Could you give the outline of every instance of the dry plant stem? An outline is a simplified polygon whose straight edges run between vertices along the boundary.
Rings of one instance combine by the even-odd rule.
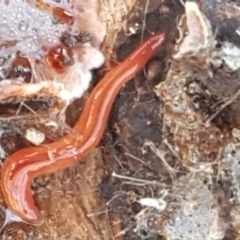
[[[180,0],[180,4],[181,3],[183,7],[185,7],[185,3],[184,0]]]
[[[149,141],[144,144],[143,148],[148,147],[152,150],[151,151],[157,155],[163,163],[166,169],[167,169],[172,180],[173,182],[176,178],[176,170],[171,167],[167,162],[165,158],[164,153],[163,151],[157,148],[153,142]]]
[[[88,99],[82,114],[73,129],[80,135],[76,136],[69,134],[58,141],[53,143],[21,150],[8,157],[2,167],[1,182],[2,193],[5,201],[10,210],[25,221],[34,224],[42,222],[42,217],[34,202],[31,190],[31,183],[33,179],[39,176],[56,172],[73,165],[79,161],[90,152],[100,141],[105,128],[108,117],[114,100],[123,85],[134,77],[135,75],[145,64],[164,42],[165,38],[165,34],[156,34],[151,37],[140,45],[128,58],[115,68],[108,73],[104,77],[95,88]]]
[[[139,162],[149,171],[160,177],[160,175],[156,172],[158,171],[155,171],[149,167],[147,163],[146,163],[142,160],[135,156],[131,154],[126,152],[127,153],[123,153],[127,156],[128,156],[134,160]]]
[[[238,90],[230,99],[221,106],[219,110],[215,113],[207,120],[206,125],[209,126],[210,122],[222,111],[228,106],[234,102],[239,96],[240,94],[240,90]]]
[[[165,184],[161,184],[161,183],[155,180],[151,181],[143,179],[135,178],[127,176],[116,174],[115,172],[112,173],[112,177],[113,177],[117,178],[131,181],[132,186],[133,185],[138,185],[133,183],[135,182],[141,184],[141,186],[144,185],[158,185],[163,187],[167,187],[166,186]]]

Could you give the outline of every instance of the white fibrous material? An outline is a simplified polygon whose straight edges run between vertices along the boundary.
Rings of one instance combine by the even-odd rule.
[[[67,105],[77,98],[81,97],[83,93],[87,90],[92,77],[92,70],[101,66],[104,61],[103,55],[99,49],[99,46],[105,35],[106,29],[104,20],[101,16],[101,9],[97,1],[96,4],[76,6],[72,3],[64,0],[60,1],[37,1],[11,0],[9,1],[0,1],[0,92],[1,94],[0,101],[19,101],[19,99],[40,97],[45,98],[55,98]],[[19,56],[26,59],[29,63],[29,68],[24,68],[21,64],[14,67],[20,69],[24,73],[30,71],[32,75],[30,82],[26,83],[21,76],[11,75],[13,61]],[[66,64],[61,71],[57,71],[56,64],[47,60],[48,52],[54,48],[58,54],[61,50],[66,58],[72,58],[71,62]],[[81,33],[89,35],[89,39],[77,43],[73,46],[64,46],[61,40],[64,34],[69,34],[69,36],[74,36]],[[54,15],[54,7],[62,8],[65,15],[73,18],[73,23],[61,22],[58,16]],[[86,12],[92,13],[89,17],[91,23],[98,26],[98,29],[94,28],[88,29],[90,27],[82,19],[78,17],[80,11],[87,18]],[[64,52],[64,48],[71,48],[71,55]],[[94,24],[92,21],[95,13]]]
[[[36,53],[43,52],[41,48],[43,43],[45,43],[49,46],[53,46],[59,42],[59,37],[63,32],[67,30],[67,24],[53,24],[53,17],[49,13],[39,10],[31,5],[25,1],[19,0],[10,0],[8,4],[5,3],[5,1],[0,1],[0,45],[7,45],[6,47],[2,47],[0,51],[0,56],[5,57],[8,53],[10,54],[14,52],[19,51],[23,54],[28,56],[32,53]]]

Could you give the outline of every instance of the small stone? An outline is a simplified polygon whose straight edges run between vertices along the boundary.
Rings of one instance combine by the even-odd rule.
[[[35,145],[39,145],[42,144],[45,139],[45,135],[41,132],[37,130],[34,128],[30,128],[26,130],[25,137],[28,141]]]

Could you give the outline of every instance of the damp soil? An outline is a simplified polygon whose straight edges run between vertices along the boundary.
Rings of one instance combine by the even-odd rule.
[[[9,222],[1,231],[1,239],[28,239],[60,240],[71,239],[77,240],[90,239],[96,240],[105,239],[124,239],[128,240],[149,239],[165,239],[163,235],[158,231],[161,225],[156,216],[152,213],[142,220],[141,224],[136,223],[136,218],[144,208],[139,203],[139,198],[158,197],[162,189],[161,184],[171,184],[172,179],[159,157],[149,146],[154,143],[157,148],[161,148],[166,154],[165,158],[173,168],[182,168],[177,165],[176,157],[170,152],[164,140],[163,131],[164,126],[161,117],[161,102],[154,92],[154,87],[165,78],[169,67],[169,58],[172,52],[178,33],[176,27],[176,21],[183,13],[182,5],[176,1],[149,1],[146,8],[146,1],[138,1],[134,10],[130,13],[126,28],[118,33],[115,44],[116,59],[112,59],[109,64],[113,66],[127,57],[138,45],[142,41],[150,36],[152,32],[166,32],[166,42],[147,64],[142,71],[137,74],[134,79],[124,86],[114,103],[105,133],[99,146],[75,166],[53,174],[35,179],[32,186],[36,203],[44,218],[44,223],[40,226],[34,226],[21,222]],[[28,112],[23,116],[28,116],[26,123],[6,120],[5,131],[1,138],[1,145],[9,155],[17,150],[32,145],[23,136],[24,129],[32,125],[42,130],[47,137],[46,142],[50,142],[58,139],[73,126],[81,113],[88,95],[105,72],[104,67],[95,73],[92,86],[82,99],[76,101],[70,105],[66,112],[66,124],[61,131],[54,132],[44,128],[36,119],[30,120],[32,114]],[[3,225],[6,214],[6,205],[1,197],[0,202],[0,225]],[[13,113],[19,106],[15,105],[5,105],[1,108],[7,116],[12,109]],[[131,26],[139,26],[135,34],[125,31]],[[44,112],[51,102],[42,102],[40,106]]]
[[[158,198],[162,189],[161,184],[171,185],[172,179],[159,156],[147,146],[152,144],[161,149],[166,153],[165,158],[172,168],[179,169],[178,162],[175,156],[169,150],[164,141],[167,138],[163,134],[164,125],[161,116],[162,102],[156,96],[154,92],[154,87],[165,79],[169,66],[169,60],[178,34],[175,23],[176,19],[182,15],[183,11],[182,6],[175,1],[165,1],[165,3],[157,4],[150,1],[149,7],[150,12],[144,16],[144,14],[140,12],[135,13],[129,20],[129,25],[135,25],[131,21],[144,22],[146,26],[146,31],[126,38],[125,32],[120,32],[117,39],[117,47],[116,51],[119,62],[123,59],[132,51],[142,38],[142,36],[146,37],[153,32],[162,32],[166,33],[166,41],[162,48],[154,55],[141,72],[136,75],[133,81],[129,82],[121,91],[115,102],[109,121],[107,130],[102,140],[103,150],[103,156],[109,168],[110,174],[104,178],[100,186],[100,196],[106,203],[110,214],[118,217],[121,222],[122,229],[118,235],[123,236],[123,239],[135,240],[142,239],[166,239],[159,231],[161,224],[154,213],[148,214],[143,214],[144,206],[140,205],[139,200],[142,198]],[[145,215],[140,224],[136,222],[139,214]]]

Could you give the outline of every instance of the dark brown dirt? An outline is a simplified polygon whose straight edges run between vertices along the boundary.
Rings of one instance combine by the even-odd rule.
[[[108,129],[102,141],[105,147],[103,155],[107,162],[111,171],[121,176],[117,178],[109,176],[102,182],[100,190],[101,195],[107,204],[110,212],[118,216],[122,222],[122,231],[124,234],[124,239],[130,240],[141,239],[163,239],[162,235],[158,233],[159,224],[154,214],[147,217],[145,226],[136,230],[136,216],[143,208],[137,201],[143,197],[158,197],[162,188],[158,185],[151,184],[150,182],[165,183],[167,184],[171,182],[171,177],[159,158],[152,152],[148,148],[144,149],[144,144],[148,142],[153,142],[157,146],[163,148],[167,155],[168,162],[174,169],[177,162],[176,157],[172,155],[162,141],[163,137],[162,132],[163,127],[160,115],[161,103],[154,93],[153,88],[159,81],[164,80],[168,67],[168,59],[172,51],[177,34],[175,23],[176,19],[182,14],[183,10],[180,5],[175,1],[167,1],[163,4],[150,1],[149,7],[150,11],[145,17],[146,30],[142,33],[145,39],[151,32],[165,32],[167,35],[167,40],[163,47],[153,57],[141,72],[128,84],[123,89],[116,100],[109,122]],[[119,45],[116,52],[119,60],[124,59],[137,45],[141,38],[141,33],[128,37],[124,36],[124,32],[121,32],[118,37]],[[138,12],[128,21],[133,25],[132,21],[141,25],[143,16]],[[149,181],[149,183],[139,183],[137,179],[145,180]],[[143,9],[146,3],[144,0],[141,5]],[[128,176],[128,180],[123,178]]]

